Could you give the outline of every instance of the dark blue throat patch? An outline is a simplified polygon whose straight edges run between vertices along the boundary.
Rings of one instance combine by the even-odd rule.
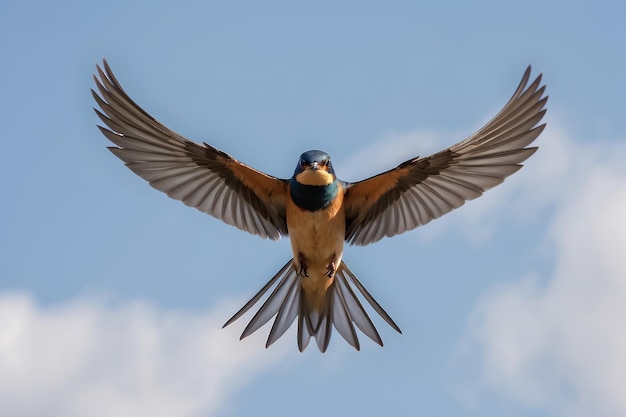
[[[293,177],[290,182],[290,196],[296,205],[304,209],[311,211],[315,211],[327,207],[336,198],[338,191],[338,182],[336,179],[332,184],[320,186],[300,184]]]

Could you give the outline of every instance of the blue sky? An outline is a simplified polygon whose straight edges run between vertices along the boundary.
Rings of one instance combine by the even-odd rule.
[[[0,4],[1,71],[0,130],[4,159],[0,167],[3,214],[0,218],[0,414],[20,416],[108,416],[112,415],[243,416],[255,413],[278,416],[414,414],[428,416],[625,416],[626,339],[622,329],[626,308],[626,262],[620,250],[626,246],[626,99],[626,35],[624,2],[409,2],[112,2],[28,2]],[[263,348],[268,328],[239,343],[244,320],[223,331],[220,325],[290,257],[289,241],[272,242],[248,235],[166,197],[132,174],[105,147],[109,144],[96,128],[91,75],[105,56],[128,93],[157,119],[193,140],[207,142],[272,175],[289,178],[300,152],[317,147],[330,153],[339,177],[352,182],[392,167],[408,157],[438,150],[466,137],[495,114],[511,95],[528,64],[543,75],[549,97],[546,130],[538,140],[539,150],[520,172],[481,198],[417,230],[362,248],[347,248],[344,259],[405,332],[401,336],[378,321],[385,348],[363,340],[362,352],[355,352],[335,334],[328,351],[297,353],[294,328],[268,351]]]

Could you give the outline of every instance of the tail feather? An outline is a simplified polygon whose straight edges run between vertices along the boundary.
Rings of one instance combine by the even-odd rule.
[[[325,313],[322,314],[318,323],[318,326],[314,334],[316,343],[319,349],[322,353],[325,352],[330,342],[332,331],[333,324],[329,314],[326,313],[327,309],[332,309],[332,305],[327,303],[326,305]]]
[[[298,326],[297,341],[299,350],[304,352],[310,341],[311,337],[315,337],[316,343],[321,352],[325,352],[329,344],[333,326],[346,341],[357,350],[361,349],[356,328],[382,347],[383,342],[371,319],[353,289],[353,286],[372,307],[392,328],[401,333],[397,325],[365,288],[343,261],[336,272],[334,282],[328,287],[325,306],[321,312],[308,306],[300,282],[301,278],[297,273],[292,259],[249,301],[230,319],[226,322],[225,327],[238,319],[259,302],[270,289],[275,287],[243,331],[241,339],[250,335],[267,323],[272,317],[276,317],[271,328],[266,344],[267,348],[282,336],[298,317]]]
[[[270,331],[266,344],[266,348],[268,347],[281,337],[292,324],[299,312],[299,303],[296,301],[300,295],[298,289],[299,284],[297,280],[290,283],[286,297],[281,305],[275,320]]]
[[[343,261],[341,265],[342,267],[342,271],[348,276],[355,286],[363,296],[379,315],[395,330],[402,335],[402,331],[394,321],[373,297]],[[355,299],[358,303],[358,299],[353,295],[354,301]],[[368,319],[370,318],[365,314],[363,315]]]
[[[304,297],[302,293],[300,293],[300,297],[301,301],[299,308],[298,326],[297,333],[297,340],[299,351],[303,352],[309,344],[310,340],[314,333],[310,331],[310,320],[309,316],[305,310]]]
[[[334,289],[330,291],[332,298],[332,302],[328,303],[329,306],[332,311],[332,320],[336,329],[347,342],[357,350],[360,350],[360,344],[353,323],[353,315],[350,311],[351,306],[345,296],[340,283],[344,280],[338,279],[335,277]],[[380,337],[379,336],[376,340],[381,345]]]
[[[279,272],[272,280],[282,276],[282,278],[273,291],[245,328],[241,336],[241,340],[253,333],[267,323],[273,317],[278,314],[281,316],[281,320],[277,317],[274,324],[280,324],[278,322],[283,322],[283,327],[273,326],[273,330],[281,336],[291,325],[296,316],[294,314],[291,321],[287,322],[282,318],[290,314],[280,314],[292,309],[290,305],[286,305],[289,300],[293,301],[297,298],[293,295],[298,293],[298,284],[297,279],[292,279],[295,275],[293,266],[290,268],[283,267]],[[255,298],[261,294],[256,293]]]
[[[337,275],[335,282],[337,288],[337,292],[342,295],[345,305],[345,309],[348,314],[350,327],[351,326],[353,321],[359,329],[372,340],[382,346],[383,344],[382,340],[372,321],[354,292],[347,281],[343,269]],[[341,331],[341,327],[337,325],[338,330],[346,340],[350,342]],[[358,351],[358,338],[357,340],[356,345],[351,343]]]
[[[262,289],[258,292],[236,313],[222,326],[225,327],[232,323],[238,319],[242,316],[254,305],[260,300],[263,296],[288,269],[292,268],[293,260],[291,260],[281,268],[281,270],[271,279],[266,283]]]

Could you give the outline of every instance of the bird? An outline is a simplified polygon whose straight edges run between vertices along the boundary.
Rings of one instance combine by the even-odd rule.
[[[266,348],[273,344],[297,321],[297,345],[300,352],[304,351],[313,337],[321,353],[327,350],[334,329],[357,351],[361,347],[357,330],[382,347],[384,342],[364,306],[364,301],[395,331],[402,333],[397,324],[374,298],[342,259],[345,244],[362,246],[417,228],[480,196],[520,169],[523,163],[539,149],[531,145],[547,126],[540,123],[546,112],[547,97],[541,73],[530,83],[531,66],[527,67],[517,88],[508,102],[488,123],[465,139],[445,149],[424,157],[416,156],[384,172],[358,182],[341,181],[336,175],[329,154],[319,150],[310,150],[300,154],[292,178],[282,179],[259,171],[205,142],[197,143],[182,136],[155,119],[132,100],[119,83],[107,62],[104,58],[94,77],[97,91],[90,89],[98,108],[93,108],[102,123],[98,128],[112,144],[107,148],[133,172],[167,195],[239,229],[272,241],[289,236],[293,257],[237,312],[223,326],[229,326],[257,305],[261,305],[243,330],[240,339],[250,336],[274,318],[266,343]]]

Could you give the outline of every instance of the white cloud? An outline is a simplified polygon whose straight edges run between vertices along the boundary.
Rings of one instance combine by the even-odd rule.
[[[548,276],[531,273],[517,282],[489,290],[476,306],[461,345],[457,369],[474,367],[465,388],[472,386],[474,399],[485,393],[496,393],[502,398],[562,416],[626,416],[626,333],[623,329],[626,309],[626,168],[623,163],[626,147],[609,143],[578,145],[562,139],[559,154],[545,154],[544,164],[554,161],[556,156],[566,156],[556,162],[564,168],[553,175],[537,177],[537,171],[517,186],[529,187],[524,182],[534,183],[533,192],[527,195],[534,203],[552,200],[556,207],[545,242],[554,249],[553,267]]]
[[[26,293],[0,293],[0,416],[92,417],[108,416],[192,416],[213,414],[222,407],[230,395],[284,355],[286,345],[263,349],[262,332],[241,343],[236,325],[222,330],[221,325],[236,306],[225,306],[209,313],[195,314],[163,310],[140,301],[116,306],[92,300],[79,300],[49,307],[41,307]]]

